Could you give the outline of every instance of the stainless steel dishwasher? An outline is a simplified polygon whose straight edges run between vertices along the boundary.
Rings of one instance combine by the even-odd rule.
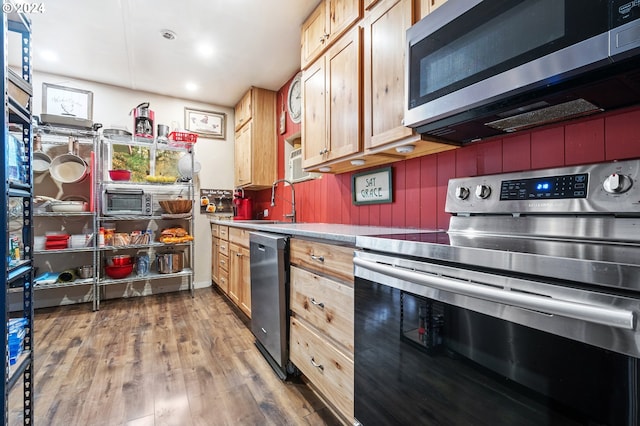
[[[289,264],[288,237],[284,235],[253,232],[250,235],[251,306],[251,329],[256,339],[255,344],[281,379],[285,380],[295,369],[289,360],[288,339],[289,315]]]

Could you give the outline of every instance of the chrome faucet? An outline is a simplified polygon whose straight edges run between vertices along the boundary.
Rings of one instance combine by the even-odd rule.
[[[295,198],[295,191],[293,183],[288,180],[284,179],[278,179],[272,184],[271,207],[275,207],[275,190],[278,183],[283,182],[289,184],[291,191],[291,201],[292,209],[290,214],[285,214],[283,216],[291,219],[292,223],[296,222]]]

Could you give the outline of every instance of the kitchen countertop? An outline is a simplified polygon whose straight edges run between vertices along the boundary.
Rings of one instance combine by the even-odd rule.
[[[355,245],[356,236],[376,235],[402,233],[418,233],[430,231],[426,229],[370,226],[324,223],[300,223],[278,222],[264,220],[234,221],[213,219],[209,221],[213,224],[230,226],[260,231],[277,233],[286,235],[328,240],[334,242]]]

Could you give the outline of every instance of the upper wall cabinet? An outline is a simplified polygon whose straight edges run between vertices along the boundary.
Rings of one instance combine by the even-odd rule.
[[[365,16],[357,26],[344,35],[303,72],[303,119],[302,123],[303,167],[311,171],[341,173],[456,148],[457,146],[422,139],[421,135],[403,125],[404,108],[405,60],[405,33],[419,15],[417,0],[368,0]],[[363,39],[362,46],[359,41],[362,34]]]
[[[419,19],[421,19],[446,2],[448,0],[419,0],[420,4]]]
[[[235,136],[235,186],[247,189],[259,189],[271,187],[277,176],[277,145],[276,122],[276,92],[258,88],[251,88],[242,98],[235,108],[236,115],[235,120],[236,131]]]
[[[361,60],[361,30],[356,26],[343,37],[305,71],[302,76],[303,106],[302,136],[303,142],[303,168],[323,171],[317,167],[326,162],[344,157],[362,150],[361,135],[361,77],[362,73]]]
[[[365,152],[388,156],[390,160],[407,158],[455,148],[453,145],[423,140],[414,130],[403,125],[405,98],[406,31],[414,22],[413,17],[418,14],[413,0],[381,0],[376,3],[362,22],[364,33],[364,114],[363,123]],[[411,145],[412,152],[399,153],[395,148]]]
[[[306,69],[323,52],[362,17],[362,0],[323,0],[302,25],[301,36],[301,68]]]
[[[402,125],[404,113],[404,90],[406,57],[405,32],[413,24],[413,0],[388,0],[379,2],[367,16],[363,22],[364,34],[364,103],[365,112],[364,119],[365,147],[372,148],[396,140],[413,136],[413,130]]]
[[[237,131],[245,124],[251,119],[251,106],[252,92],[250,89],[241,99],[239,103],[235,106],[235,131]]]

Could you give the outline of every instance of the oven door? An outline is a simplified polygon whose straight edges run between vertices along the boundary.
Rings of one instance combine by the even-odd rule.
[[[638,350],[635,317],[640,303],[634,298],[605,294],[516,277],[357,252],[355,259],[355,418],[362,424],[518,425],[585,424],[638,425]]]

